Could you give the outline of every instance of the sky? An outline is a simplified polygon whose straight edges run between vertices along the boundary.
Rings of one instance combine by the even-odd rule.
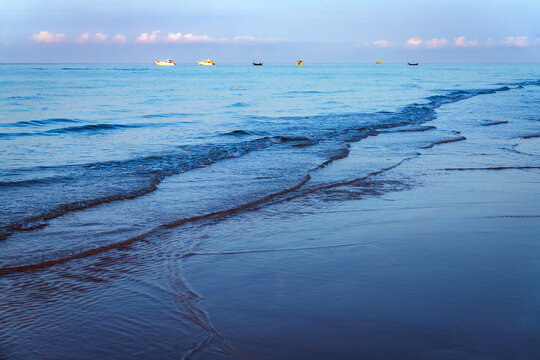
[[[261,1],[252,0],[216,1],[155,0],[151,1],[125,0],[0,0],[0,62],[151,62],[155,60],[171,58],[180,63],[192,63],[200,59],[210,58],[219,63],[246,63],[255,59],[271,63],[287,63],[302,59],[307,63],[326,63],[405,62],[409,61],[449,63],[499,62],[540,63],[540,1],[536,0],[384,0],[341,0],[283,0]]]

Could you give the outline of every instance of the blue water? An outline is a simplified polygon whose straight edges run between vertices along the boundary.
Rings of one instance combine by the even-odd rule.
[[[475,119],[474,128],[495,130],[498,137],[519,140],[511,150],[495,155],[508,167],[539,167],[535,138],[539,135],[540,66],[536,65],[444,65],[424,64],[413,68],[402,64],[362,65],[265,65],[261,67],[238,65],[157,67],[137,64],[0,64],[0,273],[8,285],[10,276],[28,278],[34,269],[54,272],[57,267],[129,246],[156,236],[164,245],[177,238],[166,231],[186,224],[199,230],[197,237],[205,237],[200,221],[222,219],[247,211],[255,212],[253,223],[263,225],[266,208],[276,203],[307,197],[346,201],[355,191],[331,192],[335,189],[395,167],[422,152],[443,144],[468,141],[461,125],[452,130],[438,128],[432,124],[441,110],[477,99],[488,99],[464,115]],[[352,148],[376,137],[383,145],[365,149],[366,159],[330,172],[330,164],[355,160],[348,156]],[[405,189],[410,179],[395,178],[391,183],[362,184],[364,193],[376,195]],[[486,118],[485,108],[497,106],[502,109]],[[14,337],[12,332],[0,348],[9,349]],[[184,248],[183,258],[191,256],[193,244]],[[147,261],[122,267],[125,273]],[[48,355],[59,357],[51,348]],[[21,320],[18,314],[8,321]],[[512,158],[521,151],[523,158]]]

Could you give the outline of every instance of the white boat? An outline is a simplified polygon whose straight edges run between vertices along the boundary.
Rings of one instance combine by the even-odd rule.
[[[214,61],[209,59],[207,60],[199,60],[198,63],[197,61],[198,65],[215,65]]]
[[[155,62],[156,65],[165,66],[172,66],[176,65],[174,61],[170,59],[166,60],[156,61]]]

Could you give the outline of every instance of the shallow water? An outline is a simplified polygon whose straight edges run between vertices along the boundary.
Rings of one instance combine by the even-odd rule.
[[[497,175],[494,188],[514,177],[518,187],[510,186],[512,195],[523,200],[523,213],[497,213],[492,216],[520,216],[530,228],[519,237],[527,245],[516,250],[518,262],[539,251],[529,242],[538,232],[534,198],[538,195],[540,68],[535,65],[423,65],[419,67],[396,65],[217,66],[213,67],[178,66],[165,69],[139,65],[1,65],[0,69],[0,151],[2,159],[0,174],[0,275],[3,327],[0,354],[29,359],[40,354],[57,359],[78,348],[79,358],[114,357],[277,358],[346,358],[356,354],[381,353],[381,344],[394,343],[412,323],[397,313],[365,317],[360,308],[411,308],[411,318],[427,322],[409,338],[412,344],[389,347],[383,357],[434,345],[432,356],[442,355],[441,337],[425,335],[431,325],[467,349],[461,353],[457,344],[449,353],[470,357],[473,346],[454,334],[464,323],[421,313],[424,296],[431,294],[435,308],[467,306],[454,299],[445,305],[446,290],[432,292],[434,282],[448,276],[468,290],[474,283],[464,281],[466,275],[450,276],[429,261],[430,254],[418,252],[419,243],[435,238],[438,250],[466,255],[464,248],[448,244],[453,238],[436,228],[414,237],[402,235],[415,221],[380,200],[392,194],[405,194],[443,176],[468,184],[485,181],[485,175],[469,175],[475,171],[511,171],[516,175]],[[467,197],[443,186],[444,195],[428,192],[427,201],[440,201],[455,222],[460,212],[447,199]],[[392,281],[388,267],[409,262],[421,264]],[[469,290],[477,301],[500,291],[500,282],[495,281],[479,291]],[[396,258],[366,257],[372,247],[405,252]],[[461,239],[474,239],[470,249],[478,249],[477,222],[473,220]],[[519,301],[500,305],[498,312],[519,304],[533,305],[522,288],[517,294]],[[372,288],[390,288],[394,302],[377,305],[381,295]],[[409,275],[418,282],[412,292],[401,284]],[[364,281],[355,282],[358,261],[363,261]],[[537,339],[538,327],[519,328],[528,336]],[[536,270],[519,275],[526,281],[538,281]],[[366,207],[377,216],[362,213],[360,225],[354,214]],[[484,328],[493,320],[484,315],[477,326]],[[369,341],[359,343],[356,335],[367,332]],[[409,201],[412,215],[423,203]],[[479,271],[468,261],[464,274]],[[485,215],[487,205],[466,219]],[[516,342],[530,354],[539,349]],[[485,354],[486,342],[477,338],[481,354]],[[538,311],[515,315],[538,317]],[[510,342],[499,354],[513,351]],[[490,200],[496,205],[504,190]],[[496,240],[502,244],[509,237],[499,235]],[[353,325],[365,320],[373,327]],[[396,245],[396,238],[410,245]],[[327,330],[312,332],[317,325]],[[295,326],[282,328],[290,320]]]

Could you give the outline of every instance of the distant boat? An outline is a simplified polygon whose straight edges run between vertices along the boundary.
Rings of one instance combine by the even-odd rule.
[[[408,63],[410,62],[406,63],[410,66],[418,66],[419,65],[418,61],[417,63]]]
[[[382,64],[382,62],[380,61],[376,61],[376,64]]]
[[[209,59],[207,60],[199,60],[198,63],[197,61],[198,65],[215,65],[214,61]]]
[[[257,62],[253,61],[252,64],[255,66],[263,66],[263,62]]]
[[[297,65],[303,65],[303,61],[302,60],[298,60],[297,63]]]
[[[155,62],[156,65],[165,66],[172,66],[176,65],[174,61],[170,59],[166,60],[156,61]]]

